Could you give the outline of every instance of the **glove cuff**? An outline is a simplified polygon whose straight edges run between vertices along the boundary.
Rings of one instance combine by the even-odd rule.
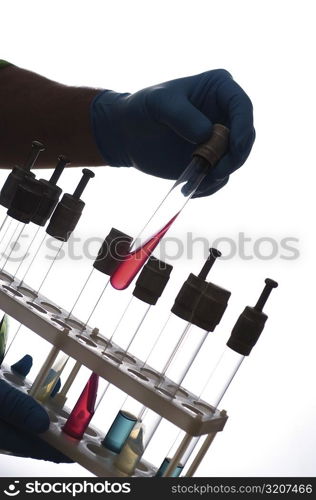
[[[131,166],[131,162],[126,152],[124,141],[124,135],[122,131],[124,124],[121,111],[122,102],[131,94],[125,93],[119,93],[109,90],[104,90],[93,99],[90,108],[90,112],[92,127],[94,138],[100,153],[107,165],[118,167],[123,166],[127,167]]]

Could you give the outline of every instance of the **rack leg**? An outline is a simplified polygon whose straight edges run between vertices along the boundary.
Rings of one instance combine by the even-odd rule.
[[[63,407],[65,403],[67,398],[66,396],[79,371],[82,365],[81,363],[77,361],[74,366],[70,373],[61,390],[54,398],[54,404],[56,404],[59,408]]]
[[[184,477],[192,477],[195,473],[200,464],[204,458],[217,433],[215,431],[214,433],[210,433],[206,438],[199,451],[187,472]]]
[[[171,460],[164,474],[163,473],[163,477],[171,477],[175,469],[181,460],[181,459],[183,455],[187,449],[193,437],[190,435],[186,433],[177,450],[175,454]]]

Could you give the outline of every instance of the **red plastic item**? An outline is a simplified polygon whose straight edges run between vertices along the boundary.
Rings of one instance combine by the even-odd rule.
[[[177,217],[179,213],[177,213],[163,228],[140,247],[127,255],[112,275],[110,279],[110,282],[113,287],[118,290],[122,290],[127,288],[133,280],[136,275],[146,262],[158,244]]]
[[[94,414],[94,410],[98,387],[99,376],[93,372],[71,413],[62,429],[68,435],[79,440],[82,438],[85,431],[89,424],[91,419]]]

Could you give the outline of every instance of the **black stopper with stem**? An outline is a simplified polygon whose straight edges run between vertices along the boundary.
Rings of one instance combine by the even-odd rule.
[[[56,185],[66,165],[70,164],[70,160],[66,157],[63,155],[59,155],[58,158],[58,162],[49,181],[50,184],[55,185]]]
[[[236,352],[244,356],[249,355],[252,349],[258,340],[263,330],[268,317],[262,310],[272,290],[278,286],[277,282],[269,278],[265,279],[265,286],[255,306],[253,307],[247,306],[239,317],[233,329],[230,337],[226,345]]]
[[[34,167],[34,165],[38,158],[40,153],[45,150],[45,146],[40,142],[36,140],[32,141],[32,146],[31,151],[24,165],[24,170],[29,171]]]
[[[220,251],[214,248],[210,248],[209,251],[209,255],[200,272],[197,277],[200,278],[204,280],[206,280],[207,276],[213,265],[216,259],[222,255]]]
[[[43,189],[43,194],[39,205],[35,213],[32,218],[32,222],[40,226],[44,226],[48,220],[51,216],[58,202],[62,192],[62,189],[57,185],[57,181],[58,181],[64,169],[70,162],[64,155],[60,155],[56,166],[49,180],[44,179],[40,179],[39,181]]]
[[[8,176],[1,190],[0,197],[0,205],[1,205],[9,209],[16,194],[17,191],[20,186],[23,191],[25,189],[34,188],[37,192],[38,188],[36,181],[33,186],[31,181],[35,179],[34,173],[29,170],[34,167],[34,165],[37,160],[40,153],[46,149],[40,141],[33,141],[31,151],[23,167],[18,166],[14,167]],[[21,214],[23,220],[29,221],[37,206],[38,202],[34,204],[32,199],[28,206],[30,207],[26,208],[27,216],[24,212],[23,206],[24,198],[17,212],[14,208],[14,213],[18,215],[18,218]]]
[[[278,283],[270,278],[266,278],[265,281],[265,286],[255,306],[254,307],[255,310],[262,312],[263,308],[267,301],[273,289],[278,287]]]
[[[61,241],[67,241],[75,228],[81,216],[85,204],[81,198],[80,198],[90,179],[96,175],[91,170],[84,168],[82,171],[83,174],[78,184],[73,193],[74,194],[65,193],[56,208],[47,227],[46,232],[53,237]]]
[[[173,306],[171,310],[174,314],[186,321],[188,321],[199,327],[209,331],[213,331],[220,321],[226,309],[229,298],[231,293],[223,288],[211,282],[206,281],[208,274],[217,258],[221,256],[221,252],[214,248],[209,248],[209,255],[200,272],[197,276],[191,273],[182,286],[176,298]]]

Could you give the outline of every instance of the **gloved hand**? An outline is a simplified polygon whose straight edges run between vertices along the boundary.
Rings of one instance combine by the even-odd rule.
[[[50,423],[48,414],[42,406],[36,402],[33,398],[9,385],[8,383],[0,379],[0,449],[15,455],[38,459],[41,459],[58,463],[65,462],[70,463],[73,461],[42,440],[37,434],[44,432],[48,429]]]
[[[230,128],[229,152],[210,173],[201,185],[195,196],[204,196],[212,194],[226,184],[230,174],[240,167],[246,161],[255,139],[251,100],[226,70],[218,69],[193,76],[174,80],[141,90],[133,94],[122,94],[107,90],[97,95],[91,106],[91,116],[95,139],[106,164],[113,166],[132,166],[151,175],[176,180],[188,164],[196,145],[205,141],[210,137],[213,123],[221,123]]]

